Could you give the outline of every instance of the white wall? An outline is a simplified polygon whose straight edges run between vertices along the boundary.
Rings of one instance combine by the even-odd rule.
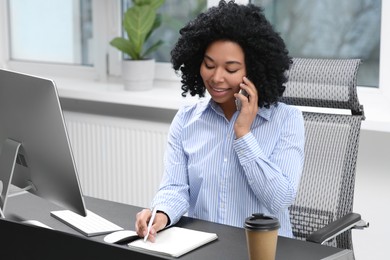
[[[361,139],[359,147],[354,207],[354,211],[361,214],[363,219],[370,223],[370,227],[365,230],[353,230],[353,240],[355,255],[356,259],[390,259],[388,251],[390,228],[387,222],[390,216],[390,133],[363,130],[361,133]]]
[[[359,150],[354,205],[354,211],[361,214],[363,219],[370,223],[370,227],[364,230],[357,230],[353,231],[353,241],[356,260],[365,259],[390,259],[388,255],[388,244],[390,231],[390,227],[387,223],[390,215],[390,132],[386,132],[363,130],[361,134],[361,138]],[[390,97],[390,88],[387,86],[390,81],[390,59],[386,58],[390,56],[390,16],[387,15],[390,8],[390,1],[386,0],[382,0],[381,50],[380,69],[380,93],[387,97],[387,101]],[[390,113],[390,111],[378,111],[374,112],[381,117]]]

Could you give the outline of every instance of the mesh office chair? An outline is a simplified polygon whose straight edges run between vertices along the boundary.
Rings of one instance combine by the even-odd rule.
[[[312,241],[346,249],[352,249],[351,228],[362,228],[368,225],[361,218],[359,214],[352,213],[355,181],[355,174],[361,122],[364,118],[363,108],[358,101],[356,89],[356,77],[360,63],[360,59],[314,59],[294,58],[292,68],[287,72],[289,78],[284,96],[281,101],[288,104],[302,107],[305,124],[305,161],[303,173],[295,202],[290,208],[290,215],[295,237],[302,240]],[[331,108],[331,112],[322,113],[319,108]],[[318,111],[313,111],[314,107]]]

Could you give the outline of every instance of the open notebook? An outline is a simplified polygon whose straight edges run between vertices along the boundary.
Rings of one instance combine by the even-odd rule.
[[[144,251],[148,251],[158,253],[164,255],[175,257],[179,257],[189,252],[218,238],[216,234],[184,228],[178,227],[171,227],[162,231],[157,234],[155,242],[153,243],[149,241],[144,242],[143,238],[138,238],[135,232],[134,233],[135,241],[128,243],[129,247],[135,250]]]

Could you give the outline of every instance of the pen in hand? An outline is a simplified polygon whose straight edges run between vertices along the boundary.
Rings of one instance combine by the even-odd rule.
[[[150,218],[147,229],[147,233],[145,237],[144,238],[144,242],[146,242],[150,232],[150,230],[153,224],[157,211],[156,207],[155,207],[152,212],[151,218]]]

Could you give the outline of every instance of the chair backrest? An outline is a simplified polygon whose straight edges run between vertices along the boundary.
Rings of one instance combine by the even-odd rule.
[[[316,59],[294,58],[292,67],[287,73],[289,78],[284,96],[280,101],[288,104],[302,107],[305,124],[305,161],[303,173],[295,202],[290,208],[290,215],[295,237],[304,241],[308,235],[342,216],[352,211],[354,193],[356,165],[361,123],[364,118],[363,108],[359,103],[356,90],[356,77],[360,63],[360,59]],[[350,230],[328,242],[329,245],[352,250],[352,240]],[[332,108],[325,112],[309,111],[313,108]]]

